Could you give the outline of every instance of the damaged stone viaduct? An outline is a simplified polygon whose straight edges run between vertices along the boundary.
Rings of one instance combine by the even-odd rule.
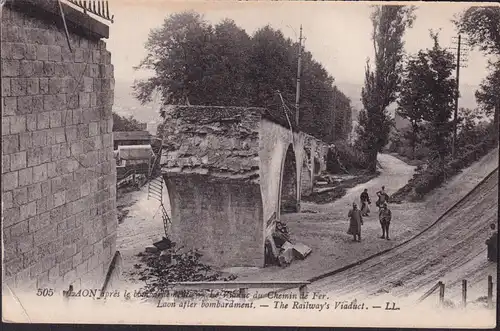
[[[170,229],[173,240],[180,246],[200,250],[210,263],[219,267],[232,266],[245,266],[264,267],[266,239],[272,242],[272,235],[282,212],[300,212],[300,197],[312,193],[314,175],[325,170],[328,145],[314,137],[302,131],[285,116],[277,116],[262,108],[191,106],[178,106],[162,114],[165,119],[162,130],[163,140],[163,151],[161,160],[162,174],[168,190],[170,199],[172,224]]]

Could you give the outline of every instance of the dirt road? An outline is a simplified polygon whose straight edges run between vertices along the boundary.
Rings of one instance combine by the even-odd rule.
[[[464,201],[460,203],[436,225],[414,240],[388,253],[368,261],[358,266],[312,284],[311,291],[320,290],[335,294],[341,297],[362,299],[382,295],[416,298],[433,286],[439,279],[446,284],[446,298],[458,300],[462,278],[469,280],[469,299],[474,300],[487,294],[485,283],[488,274],[492,275],[496,285],[496,263],[487,262],[485,241],[490,235],[489,224],[497,221],[498,193],[498,170],[472,192]]]

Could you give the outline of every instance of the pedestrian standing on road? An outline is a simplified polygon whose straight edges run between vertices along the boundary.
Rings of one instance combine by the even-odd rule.
[[[379,211],[379,218],[383,233],[381,237],[383,239],[391,240],[389,238],[389,228],[392,217],[392,213],[390,209],[388,207],[386,203],[384,203],[381,207]]]
[[[363,221],[362,217],[361,212],[358,208],[356,203],[353,203],[352,208],[349,212],[348,215],[350,223],[349,224],[349,228],[347,232],[348,234],[353,235],[353,241],[357,241],[360,242],[361,240],[361,225],[363,225]]]
[[[490,223],[490,228],[492,233],[489,239],[486,240],[487,248],[487,255],[488,261],[495,262],[499,261],[498,260],[497,254],[498,250],[498,232],[494,230],[496,227],[494,223]]]
[[[378,199],[376,203],[377,207],[381,208],[382,205],[388,202],[389,198],[388,194],[385,191],[385,186],[382,186],[382,189],[376,193],[378,197]]]
[[[361,213],[363,217],[365,217],[369,215],[370,211],[368,204],[371,204],[371,201],[368,194],[367,189],[363,189],[365,190],[361,193],[360,198],[362,206],[361,207]]]

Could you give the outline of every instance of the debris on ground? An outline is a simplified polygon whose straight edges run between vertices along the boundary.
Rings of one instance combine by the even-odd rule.
[[[300,259],[305,259],[312,251],[312,249],[306,245],[301,243],[297,243],[293,245],[293,250],[295,258]]]
[[[234,274],[224,275],[220,272],[212,269],[210,266],[202,264],[200,261],[202,254],[193,250],[180,253],[179,250],[174,250],[172,245],[169,249],[163,250],[155,249],[157,250],[147,249],[137,255],[144,266],[143,268],[135,266],[136,270],[132,273],[140,276],[139,280],[144,281],[145,285],[142,292],[151,296],[160,295],[171,288],[171,283],[179,282],[198,281],[214,281],[218,280],[229,281],[236,279]]]
[[[331,180],[332,184],[324,185],[322,187],[318,187],[311,195],[303,197],[303,200],[307,202],[311,202],[320,204],[324,204],[333,202],[343,197],[347,193],[347,189],[349,189],[361,184],[365,183],[378,176],[381,173],[377,172],[372,174],[368,173],[362,174],[355,176],[344,176],[344,180],[340,181],[336,180]]]
[[[282,245],[278,259],[281,266],[286,266],[290,264],[293,260],[294,259],[293,246],[290,242],[287,241]]]
[[[319,212],[312,210],[302,210],[301,213],[307,213],[316,214]]]
[[[171,240],[165,237],[163,237],[162,240],[159,241],[152,244],[158,249],[158,250],[163,251],[174,247],[176,245]]]

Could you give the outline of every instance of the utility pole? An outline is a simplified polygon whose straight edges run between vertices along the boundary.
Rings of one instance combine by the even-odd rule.
[[[460,67],[461,45],[461,36],[459,33],[458,37],[457,54],[456,78],[456,91],[454,109],[454,117],[453,130],[452,153],[452,157],[455,158],[456,154],[457,127],[458,108],[459,90],[459,81]]]
[[[296,110],[295,117],[297,127],[299,123],[299,110],[300,90],[300,85],[301,67],[302,47],[302,24],[300,27],[299,41],[298,60],[297,78],[296,89],[296,97],[295,106]]]

